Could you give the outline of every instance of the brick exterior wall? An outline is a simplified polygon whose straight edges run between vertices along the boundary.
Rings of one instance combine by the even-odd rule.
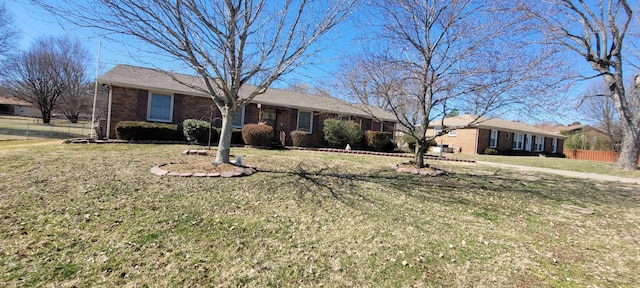
[[[490,129],[485,129],[465,128],[456,130],[456,136],[450,136],[447,134],[434,139],[439,146],[441,142],[443,146],[451,147],[455,150],[457,148],[461,148],[461,153],[466,154],[483,154],[486,148],[490,148]],[[531,139],[531,153],[563,154],[563,148],[564,140],[557,138],[557,146],[556,153],[552,153],[552,145],[551,147],[553,137],[545,136],[543,151],[535,151],[535,135],[533,135]],[[498,131],[498,141],[496,149],[499,151],[509,151],[513,150],[513,132]],[[429,128],[426,135],[431,137],[434,133],[433,128]],[[525,143],[523,147],[526,147],[526,135],[525,138]],[[527,153],[524,148],[521,152]],[[477,147],[476,144],[476,138],[477,140]]]
[[[110,138],[116,138],[115,128],[118,122],[125,121],[146,121],[149,95],[149,90],[119,87],[113,86],[112,91],[112,99],[111,124]],[[211,114],[211,109],[213,104],[214,126],[221,127],[220,113],[210,98],[190,95],[174,94],[172,123],[180,124],[187,119],[197,119],[208,120]],[[244,124],[258,123],[264,119],[261,115],[264,111],[276,112],[274,132],[274,140],[279,140],[280,132],[284,130],[286,137],[285,145],[293,145],[290,132],[297,129],[297,121],[298,109],[265,105],[261,105],[258,109],[258,104],[250,103],[245,108]],[[319,112],[315,111],[313,115],[313,124],[310,139],[310,145],[316,147],[327,147],[323,133],[323,123],[325,119],[337,117],[335,114]],[[352,119],[366,128],[374,126],[371,119],[354,117]],[[384,131],[393,131],[393,122],[384,122]],[[377,127],[376,131],[380,131],[380,123],[376,122]]]
[[[211,110],[213,107],[213,119],[221,117],[220,113],[213,102],[210,98],[187,95],[176,94],[174,97],[174,106],[173,123],[180,123],[187,119],[195,119],[208,121],[211,115]],[[221,126],[221,120],[214,121],[214,126]]]
[[[111,112],[110,133],[110,137],[115,138],[116,136],[115,128],[117,123],[123,121],[146,121],[146,112],[145,112],[144,117],[140,117],[140,107],[144,105],[145,106],[144,111],[146,111],[147,100],[148,99],[140,99],[139,95],[145,90],[117,87],[112,87],[112,103]],[[144,100],[144,103],[138,103],[143,100]]]
[[[458,150],[461,154],[476,154],[476,141],[477,129],[473,128],[467,128],[463,129],[456,129],[456,136],[450,136],[447,134],[435,138],[437,145],[442,144],[444,146],[450,147],[454,149],[454,151]],[[434,128],[428,128],[426,134],[429,138],[434,135]]]

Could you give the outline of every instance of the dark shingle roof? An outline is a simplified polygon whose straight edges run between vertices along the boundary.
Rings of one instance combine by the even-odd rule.
[[[562,134],[543,130],[533,126],[524,123],[504,120],[496,118],[479,117],[474,115],[465,114],[460,116],[447,118],[444,119],[444,125],[451,128],[462,127],[477,127],[487,129],[497,129],[505,131],[530,133],[535,134],[555,137],[558,138],[566,138],[566,136],[560,135]],[[430,122],[430,127],[436,126],[440,126],[440,120]],[[470,125],[471,123],[475,124]]]
[[[203,92],[204,88],[202,78],[184,74],[170,73],[154,69],[125,65],[118,65],[99,77],[98,82],[102,84],[151,90],[157,90],[195,96],[210,97]],[[344,115],[371,117],[356,105],[348,103],[340,99],[273,88],[269,88],[266,92],[255,97],[252,102],[262,104],[306,110],[329,112]],[[394,115],[376,107],[369,107],[375,117],[382,120],[396,122]],[[240,91],[240,97],[247,97],[248,93],[253,90],[256,86],[246,85]],[[182,82],[203,89],[201,90],[195,89],[181,83]],[[174,77],[180,81],[175,81]]]
[[[24,100],[19,99],[15,97],[7,96],[0,96],[0,104],[7,105],[27,106],[32,106],[34,105]]]

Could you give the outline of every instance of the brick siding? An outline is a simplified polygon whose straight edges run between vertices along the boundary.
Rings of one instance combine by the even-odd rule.
[[[112,105],[110,138],[116,138],[115,128],[118,122],[125,121],[146,121],[149,95],[149,90],[121,87],[112,87]],[[286,136],[286,145],[293,145],[290,132],[297,129],[297,121],[298,109],[264,105],[259,108],[257,104],[251,103],[245,106],[245,116],[243,124],[258,123],[262,120],[261,114],[263,110],[276,110],[276,124],[274,128],[274,140],[279,140],[280,131],[284,131]],[[174,94],[172,123],[179,124],[188,119],[209,120],[213,103],[210,98],[190,95]],[[324,141],[323,124],[325,119],[336,117],[335,114],[314,111],[313,116],[313,125],[309,145],[316,147],[324,147],[328,144]],[[381,123],[376,121],[376,128],[371,119],[353,117],[353,119],[362,126],[375,128],[379,131]],[[214,126],[221,127],[221,112],[213,105]],[[393,122],[384,122],[384,131],[391,131],[393,127]]]

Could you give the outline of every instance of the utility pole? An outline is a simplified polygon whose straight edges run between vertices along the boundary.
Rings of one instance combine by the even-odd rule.
[[[94,89],[93,106],[92,110],[91,127],[91,134],[90,138],[94,140],[95,132],[95,127],[94,125],[95,121],[96,103],[98,88],[98,78],[100,58],[101,46],[101,41],[99,41],[99,45],[97,59],[96,68],[96,72],[94,84]],[[99,122],[98,125],[99,127]]]

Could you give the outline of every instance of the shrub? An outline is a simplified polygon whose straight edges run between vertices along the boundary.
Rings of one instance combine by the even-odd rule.
[[[193,119],[188,119],[183,121],[183,132],[185,137],[188,142],[196,144],[205,145],[209,143],[209,140],[213,143],[217,142],[218,134],[217,129],[210,129],[210,123],[206,121],[199,120]],[[211,140],[209,137],[209,133],[211,133]]]
[[[417,140],[409,134],[404,134],[402,138],[403,142],[407,144],[408,147],[411,152],[415,151],[417,142]]]
[[[154,123],[138,121],[122,121],[117,123],[116,128],[116,135],[118,139],[127,140],[180,140],[180,135],[178,132],[178,125],[174,124],[160,123]]]
[[[348,144],[354,148],[358,148],[362,140],[362,136],[363,134],[359,126],[356,122],[352,121],[342,121],[338,119],[326,119],[324,122],[324,126],[323,130],[324,136],[325,141],[331,146],[337,148],[344,148]]]
[[[366,147],[375,151],[383,151],[390,152],[395,149],[395,145],[392,139],[392,135],[390,132],[370,131],[365,132],[365,141]]]
[[[242,138],[244,142],[248,145],[255,146],[270,146],[272,138],[273,132],[273,127],[265,124],[245,124],[242,130]]]
[[[414,151],[415,151],[417,143],[417,140],[409,134],[404,134],[403,137],[403,142],[407,144],[409,149],[413,152]],[[424,148],[427,148],[431,146],[437,146],[437,143],[435,139],[428,139],[426,143],[426,147]]]
[[[291,139],[292,137],[293,146],[298,147],[305,147],[309,145],[308,140],[308,135],[306,131],[302,131],[296,130],[295,131],[291,131],[290,133]]]
[[[234,128],[232,130],[231,140],[231,144],[241,145],[245,145],[242,135],[242,129]],[[219,137],[221,134],[221,128],[216,128],[218,135]]]
[[[487,148],[484,150],[484,154],[489,155],[496,155],[498,154],[498,150],[497,150],[493,148]]]

